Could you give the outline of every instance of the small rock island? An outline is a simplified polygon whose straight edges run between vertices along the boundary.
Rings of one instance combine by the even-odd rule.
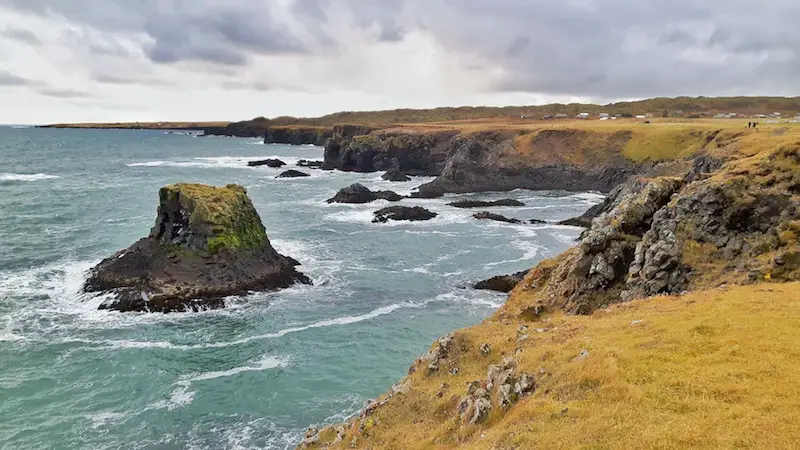
[[[271,245],[261,220],[244,187],[237,185],[218,187],[196,184],[176,184],[160,188],[157,219],[150,235],[103,261],[91,270],[84,286],[84,292],[103,292],[112,294],[112,298],[99,308],[121,311],[172,312],[224,307],[223,297],[246,294],[252,291],[268,291],[288,287],[296,283],[311,284],[310,279],[295,269],[300,264],[292,258],[280,255]]]

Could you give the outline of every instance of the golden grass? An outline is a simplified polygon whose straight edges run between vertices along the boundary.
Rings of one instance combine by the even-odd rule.
[[[453,377],[444,370],[430,377],[419,371],[409,376],[413,386],[407,395],[397,395],[376,412],[362,435],[354,425],[338,448],[347,448],[357,434],[357,448],[392,449],[485,449],[582,448],[586,449],[795,448],[800,439],[800,283],[769,284],[699,292],[680,297],[663,297],[617,305],[589,316],[556,315],[531,323],[500,319],[500,314],[480,325],[460,331],[450,363],[461,370]],[[466,426],[457,419],[456,405],[465,394],[465,383],[486,378],[487,366],[516,353],[522,370],[535,375],[539,384],[535,393],[503,412],[495,408],[485,424]],[[517,326],[528,325],[529,339],[517,345]],[[478,345],[489,342],[493,351],[489,357],[480,356]],[[575,359],[584,349],[590,353],[584,360]],[[332,439],[330,429],[322,437]]]

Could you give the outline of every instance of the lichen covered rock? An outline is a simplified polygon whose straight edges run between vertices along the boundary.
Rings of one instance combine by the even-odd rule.
[[[149,236],[107,259],[91,270],[84,286],[85,292],[110,292],[114,296],[100,308],[124,311],[150,311],[167,312],[224,307],[223,297],[245,294],[250,291],[269,290],[287,287],[297,282],[311,283],[306,276],[296,271],[297,261],[279,254],[271,246],[264,227],[244,188],[237,185],[229,185],[221,188],[197,184],[177,184],[162,188],[159,193],[159,204],[156,222]]]

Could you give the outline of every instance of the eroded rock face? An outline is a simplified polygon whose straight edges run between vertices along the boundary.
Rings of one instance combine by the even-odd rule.
[[[251,291],[271,290],[288,287],[295,283],[310,283],[309,279],[294,268],[300,263],[291,258],[280,255],[271,246],[263,225],[244,188],[237,185],[229,185],[223,188],[194,184],[178,184],[162,188],[159,193],[159,204],[156,222],[149,236],[107,259],[91,270],[84,286],[85,292],[111,292],[115,297],[100,308],[124,311],[169,312],[224,307],[223,297],[243,294]]]
[[[372,191],[358,182],[348,187],[342,189],[332,198],[326,201],[329,203],[362,204],[369,203],[381,199],[393,202],[401,201],[404,197],[391,191]]]
[[[396,170],[408,175],[421,176],[431,176],[441,173],[450,150],[449,141],[458,132],[416,133],[392,132],[378,131],[369,127],[350,125],[339,125],[334,128],[333,136],[326,145],[323,168],[359,172],[370,172]]]
[[[431,220],[439,215],[421,207],[417,207],[394,206],[392,207],[388,207],[375,212],[374,215],[373,223],[385,223],[391,220],[396,221],[422,221]]]

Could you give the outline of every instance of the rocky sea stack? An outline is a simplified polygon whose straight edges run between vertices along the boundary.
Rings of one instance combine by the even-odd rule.
[[[85,292],[111,292],[115,297],[100,308],[122,311],[170,312],[224,307],[223,297],[234,295],[242,295],[252,291],[265,291],[288,287],[296,283],[310,284],[310,279],[295,269],[299,264],[296,260],[281,255],[271,246],[264,227],[244,187],[237,185],[215,187],[197,184],[177,184],[160,188],[157,220],[149,236],[107,259],[91,270],[84,287]]]

